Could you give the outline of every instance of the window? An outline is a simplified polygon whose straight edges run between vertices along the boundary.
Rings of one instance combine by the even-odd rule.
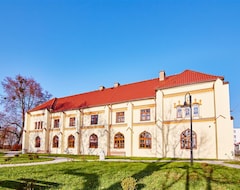
[[[151,140],[151,134],[145,131],[141,133],[139,137],[139,144],[140,148],[151,148],[151,142],[152,138]]]
[[[181,149],[190,149],[191,147],[191,133],[190,129],[188,129],[184,131],[181,134],[180,141],[181,145]],[[193,148],[197,148],[197,143],[196,134],[193,130],[192,133],[192,140],[193,138],[192,146]]]
[[[119,132],[120,133],[117,133],[114,137],[114,148],[124,148],[124,135]]]
[[[190,117],[190,107],[185,107],[185,117]]]
[[[60,124],[59,126],[60,122],[60,119],[55,119],[54,122],[54,128],[59,128]]]
[[[91,125],[96,124],[98,124],[98,115],[91,115]]]
[[[96,134],[92,134],[89,139],[89,148],[98,148],[98,136]]]
[[[193,107],[193,117],[199,117],[199,104],[194,104]]]
[[[141,115],[140,120],[142,121],[146,121],[150,120],[150,109],[142,109],[141,111]]]
[[[182,109],[179,105],[177,108],[177,118],[182,118]]]
[[[39,122],[35,122],[35,129],[42,129],[43,127],[43,121],[37,121]]]
[[[68,138],[68,148],[74,148],[75,141],[75,137],[72,135],[71,134]]]
[[[41,144],[41,140],[39,136],[38,135],[35,139],[35,147],[38,148],[39,148]]]
[[[116,123],[123,123],[125,121],[124,112],[117,112],[116,115]]]
[[[70,119],[69,117],[69,126],[75,126],[76,125],[75,121],[75,117],[71,117]]]
[[[58,136],[54,136],[53,139],[53,148],[58,148],[59,146],[59,137]]]

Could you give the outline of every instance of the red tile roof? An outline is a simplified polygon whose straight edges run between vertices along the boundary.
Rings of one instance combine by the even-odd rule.
[[[159,78],[128,84],[119,86],[114,88],[114,87],[80,94],[59,98],[54,98],[36,107],[29,111],[29,112],[46,109],[51,109],[55,112],[84,108],[103,105],[125,102],[130,101],[143,99],[154,98],[156,94],[156,89],[163,89],[203,82],[214,81],[219,78],[224,81],[224,77],[211,75],[206,74],[189,70],[185,70],[185,71],[179,74],[174,75],[170,76],[166,76],[164,80],[160,82]]]

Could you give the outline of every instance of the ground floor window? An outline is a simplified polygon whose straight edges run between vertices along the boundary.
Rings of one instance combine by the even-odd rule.
[[[114,137],[114,148],[124,148],[124,135],[123,134],[119,132],[120,133],[117,133]]]
[[[68,138],[68,148],[74,148],[75,141],[75,137],[72,135],[71,134]]]
[[[142,132],[139,136],[139,147],[142,148],[151,148],[151,143],[152,145],[151,141],[152,143],[152,138],[150,133],[146,131]]]
[[[53,139],[53,148],[58,148],[59,144],[59,137],[58,136],[54,136]]]
[[[98,136],[96,134],[92,134],[89,139],[89,148],[98,148]]]
[[[191,131],[192,130],[188,129],[182,132],[180,137],[181,149],[190,149],[191,147]],[[192,133],[192,147],[196,149],[197,147],[197,136],[195,132],[193,130]]]
[[[38,148],[39,148],[41,144],[41,140],[39,136],[38,135],[35,139],[35,147]]]

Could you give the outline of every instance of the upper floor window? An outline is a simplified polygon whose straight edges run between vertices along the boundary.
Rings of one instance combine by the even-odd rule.
[[[35,147],[38,148],[41,146],[41,140],[39,136],[38,135],[35,139]]]
[[[91,125],[96,124],[98,124],[98,115],[91,115]]]
[[[191,133],[190,129],[188,129],[184,131],[181,134],[180,139],[181,149],[190,149],[191,147]],[[192,146],[193,148],[197,148],[197,137],[195,132],[193,130],[192,133],[192,141],[193,139]]]
[[[141,111],[140,120],[142,121],[146,121],[150,120],[150,109],[142,109]]]
[[[68,148],[74,148],[75,142],[75,137],[72,135],[71,134],[68,138]]]
[[[60,119],[54,119],[54,128],[59,128],[60,126]]]
[[[148,132],[145,131],[141,133],[139,137],[139,147],[142,148],[151,148],[151,139],[152,141],[151,134]]]
[[[199,104],[194,104],[193,107],[193,117],[199,117]]]
[[[124,112],[116,112],[116,123],[123,123],[125,120]]]
[[[120,133],[117,133],[114,137],[114,148],[124,148],[124,135],[123,134],[119,132]]]
[[[71,117],[70,119],[69,117],[69,126],[75,126],[76,124],[76,123],[75,119],[76,121],[75,117]]]
[[[190,117],[190,107],[185,107],[185,117]]]
[[[53,138],[53,148],[58,148],[59,146],[59,138],[56,134]]]
[[[43,121],[37,121],[39,122],[35,122],[35,129],[42,129],[43,127]]]
[[[98,148],[98,136],[96,134],[92,134],[89,139],[89,148]]]
[[[177,118],[182,118],[182,108],[179,106],[178,105],[176,112],[177,110]]]

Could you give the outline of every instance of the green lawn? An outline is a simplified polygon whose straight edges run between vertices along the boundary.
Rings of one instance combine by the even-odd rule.
[[[72,190],[76,189],[83,190],[116,190],[121,189],[121,182],[124,178],[132,176],[137,180],[137,189],[142,190],[165,190],[169,189],[178,190],[203,190],[236,190],[240,189],[240,170],[214,165],[194,163],[193,167],[190,167],[189,163],[169,162],[146,163],[140,162],[107,162],[93,161],[89,162],[85,161],[74,161],[65,163],[48,165],[30,166],[20,167],[0,168],[0,189],[50,189]]]
[[[54,160],[51,158],[41,157],[37,154],[21,154],[11,157],[4,157],[5,154],[1,153],[0,154],[0,164],[11,164],[26,163],[37,162],[41,162],[45,161]]]

